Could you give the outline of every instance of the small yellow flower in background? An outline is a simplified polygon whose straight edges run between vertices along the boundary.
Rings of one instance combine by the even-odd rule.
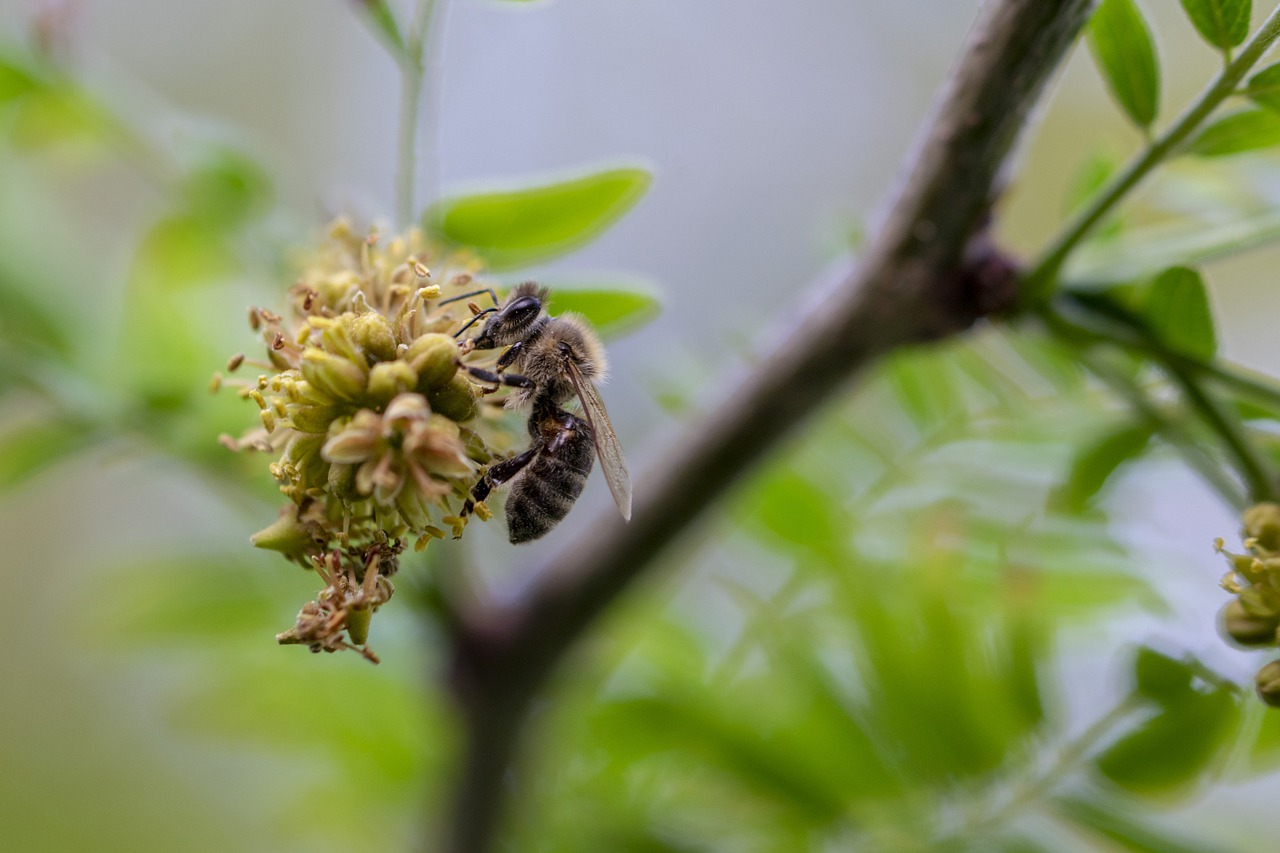
[[[257,405],[259,426],[237,439],[222,437],[228,447],[272,454],[269,470],[289,502],[275,522],[251,538],[254,545],[276,551],[318,574],[326,588],[300,612],[295,626],[277,637],[280,642],[306,644],[315,652],[356,648],[376,663],[376,656],[364,646],[371,614],[391,597],[393,576],[406,540],[420,550],[445,527],[460,536],[466,524],[456,510],[468,496],[480,468],[519,440],[519,426],[503,419],[481,416],[480,390],[458,366],[471,355],[451,337],[472,318],[474,309],[460,297],[482,289],[479,260],[469,253],[444,254],[428,244],[419,229],[384,241],[375,231],[361,235],[340,219],[322,244],[299,259],[297,282],[289,289],[290,309],[284,314],[253,308],[248,320],[266,344],[263,360],[235,356],[226,366],[230,372],[250,365],[264,371],[253,380],[241,380],[239,394]],[[220,376],[214,389],[234,384]]]
[[[1265,502],[1250,507],[1242,515],[1244,553],[1227,552],[1221,539],[1215,542],[1215,548],[1227,558],[1230,569],[1221,582],[1222,587],[1236,597],[1221,610],[1221,627],[1224,634],[1237,645],[1252,647],[1280,644],[1280,504]],[[1280,707],[1280,661],[1275,661],[1263,667],[1258,673],[1257,684],[1259,696],[1268,704]]]

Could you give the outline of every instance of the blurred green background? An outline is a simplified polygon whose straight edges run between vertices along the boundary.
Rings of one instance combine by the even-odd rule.
[[[440,681],[442,639],[407,599],[391,603],[374,626],[380,668],[353,655],[313,656],[272,642],[317,586],[308,575],[246,544],[275,512],[264,460],[229,455],[214,439],[252,423],[252,408],[206,387],[227,356],[253,345],[244,307],[283,305],[289,254],[337,212],[365,221],[391,213],[398,91],[395,67],[345,3],[185,4],[119,0],[110,4],[13,2],[0,11],[0,501],[5,639],[0,656],[0,848],[16,850],[385,850],[427,845],[450,793],[457,727]],[[1210,542],[1235,531],[1234,515],[1163,447],[1129,431],[1129,452],[1114,449],[1126,410],[1034,329],[981,328],[963,341],[893,358],[723,505],[597,628],[538,711],[505,850],[1256,850],[1270,834],[1280,727],[1246,691],[1260,657],[1224,646],[1214,630],[1223,567]],[[455,0],[449,7],[437,128],[440,156],[422,182],[456,188],[637,157],[655,170],[655,187],[631,215],[588,249],[529,273],[552,283],[637,282],[664,295],[661,317],[611,344],[614,378],[605,395],[634,471],[660,456],[686,422],[756,364],[756,347],[855,246],[976,12],[970,0],[787,4],[597,0],[522,4]],[[1090,165],[1125,157],[1139,143],[1078,48],[1011,170],[998,230],[1010,247],[1030,255],[1055,231]],[[1213,222],[1280,202],[1280,160],[1259,154],[1225,164],[1173,163],[1124,214],[1130,223]],[[1266,373],[1278,360],[1276,250],[1263,249],[1206,268],[1223,352]],[[493,525],[454,557],[498,590],[519,584],[524,569],[571,540],[608,496],[597,476],[575,513],[545,542],[514,549]],[[1143,2],[1162,50],[1166,116],[1193,97],[1219,65],[1172,2]],[[425,558],[400,576],[410,600]]]

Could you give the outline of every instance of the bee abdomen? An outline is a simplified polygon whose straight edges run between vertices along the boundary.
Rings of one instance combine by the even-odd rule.
[[[516,544],[536,539],[547,533],[566,516],[583,489],[593,464],[594,453],[590,435],[580,430],[562,444],[555,456],[547,452],[540,453],[512,485],[506,505],[507,522],[510,541]]]

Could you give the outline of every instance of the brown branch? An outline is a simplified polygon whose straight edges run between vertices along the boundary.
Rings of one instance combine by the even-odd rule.
[[[984,231],[1002,163],[1048,78],[1059,65],[1087,17],[1090,0],[997,0],[986,5],[917,145],[907,161],[905,180],[889,195],[888,214],[857,268],[810,310],[706,419],[673,444],[659,465],[638,483],[633,520],[628,525],[609,517],[538,572],[527,594],[509,606],[492,605],[463,614],[455,640],[452,686],[465,719],[467,741],[447,849],[461,853],[484,853],[493,843],[505,799],[504,778],[516,754],[531,701],[569,649],[607,605],[729,487],[872,362],[897,348],[962,332],[986,312],[1011,304],[1013,271],[985,242]]]

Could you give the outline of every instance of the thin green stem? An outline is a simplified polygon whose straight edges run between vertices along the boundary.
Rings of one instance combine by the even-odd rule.
[[[1277,499],[1276,479],[1270,471],[1270,463],[1254,445],[1245,432],[1243,425],[1222,403],[1207,392],[1185,366],[1174,362],[1167,362],[1164,366],[1166,371],[1181,390],[1188,404],[1197,411],[1204,422],[1219,436],[1227,450],[1236,461],[1238,471],[1245,482],[1252,502],[1257,502]]]
[[[1137,695],[1131,693],[1059,750],[1052,764],[1042,773],[1030,779],[992,811],[966,822],[955,835],[964,838],[972,838],[1017,817],[1023,809],[1038,804],[1047,796],[1069,775],[1079,769],[1101,743],[1107,740],[1117,725],[1131,715],[1141,704]]]
[[[1043,301],[1052,293],[1059,273],[1066,259],[1083,239],[1150,171],[1175,152],[1222,102],[1235,93],[1239,83],[1280,36],[1280,6],[1271,14],[1234,60],[1228,64],[1207,89],[1161,134],[1149,142],[1135,157],[1065,228],[1050,244],[1025,278],[1023,300],[1032,303]]]
[[[1175,363],[1185,369],[1207,377],[1226,387],[1280,409],[1280,386],[1268,378],[1241,367],[1224,364],[1215,359],[1206,360],[1169,349],[1150,330],[1141,317],[1118,303],[1094,293],[1075,295],[1068,292],[1065,296],[1076,306],[1089,312],[1091,317],[1096,317],[1107,322],[1106,329],[1090,327],[1088,332],[1096,340],[1109,342],[1161,364]]]
[[[1183,459],[1219,496],[1226,504],[1238,510],[1244,508],[1248,502],[1236,482],[1224,474],[1221,466],[1208,456],[1194,436],[1174,418],[1162,411],[1143,389],[1138,387],[1125,375],[1096,357],[1081,352],[1078,358],[1081,364],[1108,386],[1132,408],[1136,414],[1148,423],[1176,449]]]
[[[434,16],[436,0],[419,0],[416,6],[412,23],[406,37],[405,55],[399,59],[402,79],[396,177],[396,221],[400,228],[406,228],[414,219],[415,203],[417,151],[417,138],[423,89],[426,82],[426,69],[424,55]]]
[[[1115,336],[1069,320],[1045,305],[1038,313],[1052,334],[1077,350],[1077,360],[1126,400],[1138,414],[1158,429],[1183,456],[1186,461],[1233,507],[1243,507],[1242,497],[1235,485],[1223,477],[1219,468],[1199,450],[1197,443],[1182,426],[1164,413],[1133,380],[1086,352],[1089,347],[1101,344],[1125,349],[1154,360],[1179,387],[1187,403],[1219,438],[1236,462],[1239,475],[1246,485],[1251,502],[1263,499],[1275,489],[1269,463],[1254,446],[1239,423],[1199,385],[1191,367],[1165,350],[1154,347],[1135,331],[1113,324],[1116,328],[1130,332],[1129,338]]]

